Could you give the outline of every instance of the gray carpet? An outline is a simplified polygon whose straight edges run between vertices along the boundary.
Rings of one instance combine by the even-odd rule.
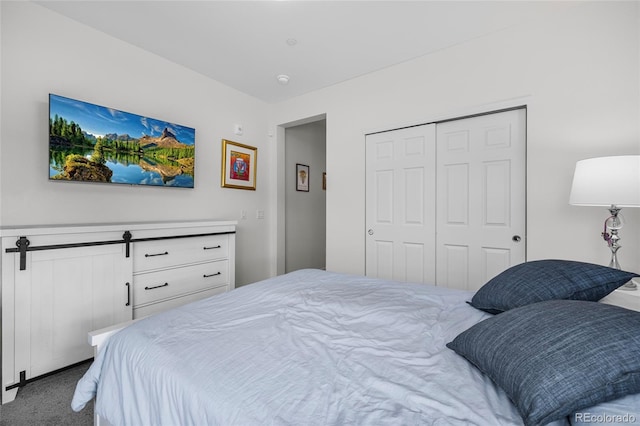
[[[0,426],[88,426],[93,424],[93,403],[88,404],[80,413],[72,412],[70,405],[76,383],[90,366],[90,361],[53,375],[28,384],[19,390],[16,399],[12,402],[0,406]]]

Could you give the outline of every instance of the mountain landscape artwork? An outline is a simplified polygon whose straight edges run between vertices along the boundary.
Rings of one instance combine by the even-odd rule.
[[[49,112],[49,178],[54,180],[111,183],[194,188],[195,129],[56,95],[50,93]]]

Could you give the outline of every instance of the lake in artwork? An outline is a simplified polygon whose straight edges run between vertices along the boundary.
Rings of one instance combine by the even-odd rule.
[[[121,184],[194,188],[195,129],[51,94],[50,99],[49,142],[49,175],[52,180],[112,183]]]

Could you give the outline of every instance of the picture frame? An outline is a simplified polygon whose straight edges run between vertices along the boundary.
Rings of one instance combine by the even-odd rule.
[[[181,188],[195,188],[195,157],[196,133],[194,128],[147,116],[140,115],[50,93],[49,98],[49,156],[48,173],[50,182],[63,182]]]
[[[248,190],[256,190],[257,154],[258,148],[224,139],[222,139],[222,146],[221,187]]]
[[[296,191],[309,192],[309,166],[302,164],[296,164]]]

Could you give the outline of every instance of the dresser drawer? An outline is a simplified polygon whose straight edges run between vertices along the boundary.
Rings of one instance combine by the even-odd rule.
[[[229,290],[228,286],[222,286],[179,297],[160,302],[146,305],[138,308],[134,307],[133,312],[133,319],[141,318],[189,303],[198,300],[215,295],[223,293]]]
[[[135,275],[133,281],[133,309],[142,305],[176,297],[214,287],[228,287],[229,281],[229,264],[228,260],[217,261],[184,267]]]
[[[133,242],[133,267],[134,273],[151,270],[168,268],[179,265],[197,263],[226,258],[229,256],[229,237],[226,235],[215,235],[199,237],[190,237],[137,242]]]

